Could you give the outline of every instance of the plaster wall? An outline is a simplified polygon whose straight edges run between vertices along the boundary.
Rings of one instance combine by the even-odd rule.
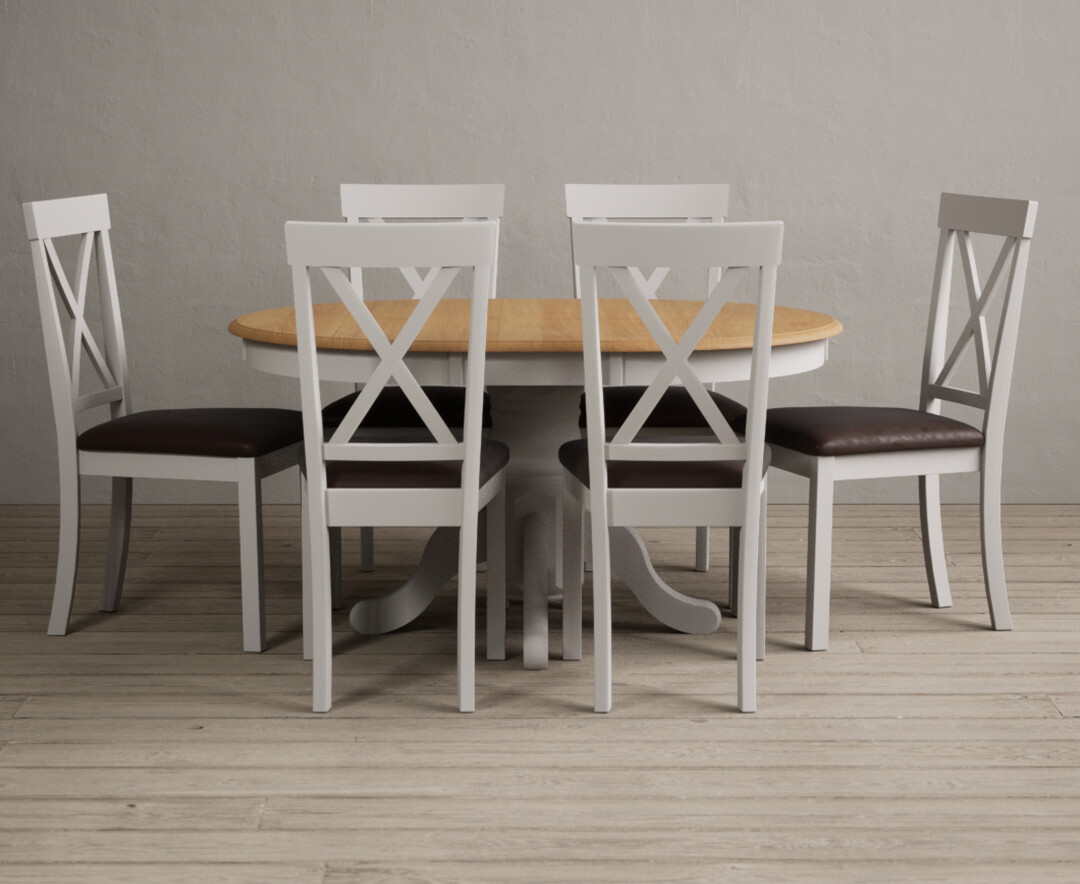
[[[238,403],[299,406],[296,382],[250,371],[225,327],[238,313],[291,302],[281,226],[286,219],[336,219],[339,182],[505,182],[507,193],[500,262],[500,296],[568,296],[572,287],[562,189],[564,182],[729,182],[734,220],[785,220],[786,240],[777,301],[835,314],[847,327],[820,372],[773,382],[773,403],[915,404],[936,241],[936,201],[943,190],[1040,200],[1015,377],[1006,454],[1005,499],[1010,502],[1079,502],[1080,472],[1073,466],[1080,429],[1080,304],[1075,243],[1079,223],[1080,4],[1064,0],[838,0],[727,2],[684,0],[398,0],[394,2],[119,0],[0,0],[0,453],[0,504],[57,500],[54,431],[31,267],[20,206],[23,201],[107,191],[136,408]],[[138,501],[226,501],[232,492],[206,485],[141,483]],[[887,482],[841,487],[840,500],[913,501],[914,483]],[[776,477],[772,500],[803,500],[806,491],[798,479]],[[974,500],[975,482],[958,478],[946,486],[947,500]],[[267,500],[296,500],[295,479],[274,479]],[[103,501],[105,485],[90,483],[86,499]]]

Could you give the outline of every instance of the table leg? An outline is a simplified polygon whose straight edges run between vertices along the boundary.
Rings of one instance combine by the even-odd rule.
[[[457,573],[459,528],[443,527],[435,530],[425,547],[417,570],[408,581],[387,595],[379,598],[357,602],[350,611],[349,621],[354,630],[361,634],[383,634],[401,628],[423,613],[445,583]]]

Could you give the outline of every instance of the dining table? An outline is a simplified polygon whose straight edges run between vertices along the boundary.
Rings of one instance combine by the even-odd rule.
[[[584,378],[580,301],[571,297],[531,298],[499,297],[488,302],[485,385],[491,399],[492,437],[508,444],[511,454],[507,478],[507,583],[511,596],[523,598],[523,664],[528,669],[546,668],[548,661],[548,598],[559,595],[562,570],[562,471],[556,456],[559,444],[580,436],[579,417]],[[704,634],[717,630],[721,611],[712,600],[687,596],[668,585],[652,568],[646,546],[633,528],[611,529],[612,569],[649,613],[665,625],[685,633]],[[411,579],[387,595],[355,603],[349,621],[362,634],[380,634],[400,628],[420,614],[457,570],[457,528],[436,528]],[[666,359],[629,301],[613,297],[600,302],[602,368],[605,385],[647,385]],[[468,300],[447,298],[439,304],[411,346],[406,362],[420,384],[463,385],[468,337]],[[709,385],[749,379],[755,308],[749,303],[725,303],[689,360],[702,381]],[[827,314],[793,307],[776,307],[769,376],[779,377],[812,371],[827,361],[829,341],[843,330],[839,321]],[[314,323],[321,378],[361,385],[380,360],[343,303],[314,305]],[[276,307],[250,312],[233,320],[227,330],[241,340],[244,359],[252,369],[289,377],[299,377],[294,308]],[[372,315],[392,341],[418,302],[392,299],[366,302]],[[676,341],[700,309],[700,301],[657,299],[653,306]]]

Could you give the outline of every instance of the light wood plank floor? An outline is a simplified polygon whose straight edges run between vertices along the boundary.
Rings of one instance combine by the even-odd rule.
[[[258,656],[241,652],[237,524],[232,507],[141,506],[136,508],[124,606],[113,616],[95,611],[107,532],[104,509],[88,506],[76,609],[68,637],[45,637],[54,568],[56,509],[0,506],[0,882],[107,882],[588,881],[625,882],[680,881],[1077,881],[1080,855],[1080,506],[1012,506],[1005,511],[1005,541],[1015,632],[989,631],[974,507],[947,507],[946,529],[955,607],[931,610],[921,560],[917,512],[910,506],[842,506],[837,509],[831,650],[802,651],[806,507],[770,507],[768,659],[759,667],[759,713],[735,712],[734,621],[726,618],[716,636],[684,637],[654,624],[623,589],[616,592],[613,712],[592,714],[592,664],[587,633],[585,660],[527,673],[520,666],[520,607],[511,608],[508,661],[478,661],[476,715],[455,712],[452,586],[411,628],[384,637],[357,637],[336,615],[335,708],[326,716],[310,714],[310,668],[300,659],[299,518],[294,507],[269,507],[267,521],[268,651]],[[656,564],[673,585],[717,598],[726,573],[726,545],[716,533],[711,574],[693,572],[692,531],[646,531]],[[426,533],[382,531],[376,575],[347,571],[348,598],[383,593],[406,576]],[[346,567],[358,561],[358,538],[347,536]],[[558,612],[552,612],[553,655],[559,651]]]

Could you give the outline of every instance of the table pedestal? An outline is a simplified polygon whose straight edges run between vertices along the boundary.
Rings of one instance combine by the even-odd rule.
[[[562,554],[562,470],[556,457],[559,445],[580,435],[578,423],[581,386],[490,386],[494,437],[510,446],[511,458],[507,471],[507,596],[524,601],[524,666],[529,669],[545,669],[548,663],[548,602],[561,596]],[[647,611],[667,626],[685,633],[704,634],[717,630],[721,614],[714,603],[680,594],[661,580],[650,563],[644,543],[632,528],[611,529],[612,574],[625,582]],[[457,569],[457,528],[436,529],[426,547],[417,572],[407,583],[383,598],[359,602],[351,610],[350,622],[359,633],[378,634],[396,630],[420,614]]]

